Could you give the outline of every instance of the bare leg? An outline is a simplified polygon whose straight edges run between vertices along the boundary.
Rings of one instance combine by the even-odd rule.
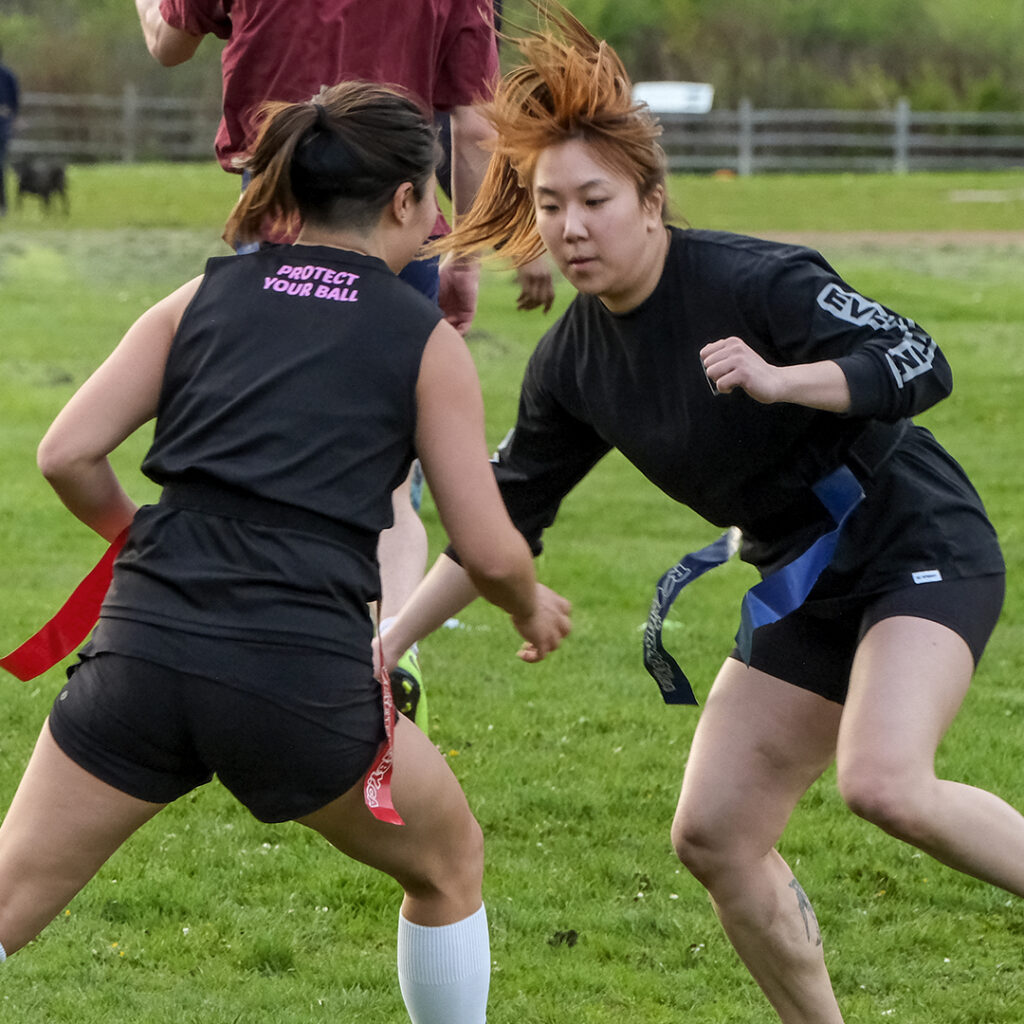
[[[701,717],[690,752],[672,832],[675,848],[681,860],[707,889],[728,937],[785,1024],[841,1024],[842,1019],[824,963],[821,934],[809,901],[775,846],[799,798],[832,760],[841,706],[729,659],[720,671]]]
[[[483,858],[483,837],[455,777],[432,743],[413,725],[399,715],[396,730],[393,799],[406,825],[396,826],[380,822],[365,807],[361,783],[325,807],[299,820],[317,831],[341,851],[394,877],[406,891],[402,911],[407,920],[421,925],[438,926],[460,921],[476,912],[481,905]]]
[[[442,757],[420,730],[400,716],[396,728],[394,801],[406,824],[400,827],[381,823],[368,814],[359,785],[301,822],[318,830],[340,850],[393,876],[406,891],[398,926],[398,975],[403,997],[413,1024],[484,1024],[490,976],[490,957],[486,918],[481,899],[483,852],[482,836],[458,784]]]
[[[425,574],[428,551],[428,543],[425,529],[410,499],[410,477],[393,494],[394,525],[381,533],[378,544],[378,559],[380,566],[382,595],[381,606],[381,620],[396,615]]]
[[[840,793],[854,812],[950,866],[1024,897],[1024,816],[992,793],[963,784],[936,778],[933,764],[938,744],[960,708],[971,678],[974,664],[967,646],[956,633],[937,623],[910,617],[893,617],[877,623],[863,639],[856,657],[838,741],[837,762]]]
[[[126,838],[165,806],[136,799],[100,781],[67,757],[54,741],[46,723],[0,830],[0,942],[10,955],[37,935],[86,883]]]

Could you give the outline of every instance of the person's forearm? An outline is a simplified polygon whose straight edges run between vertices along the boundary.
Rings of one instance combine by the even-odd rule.
[[[202,36],[195,36],[166,24],[160,12],[160,0],[136,0],[136,7],[147,48],[153,57],[164,66],[172,66],[185,62],[193,56],[201,41]]]
[[[398,614],[392,621],[382,641],[386,664],[391,668],[406,650],[416,642],[439,628],[450,618],[477,598],[479,594],[468,573],[457,563],[445,555],[441,555]]]
[[[486,173],[489,156],[480,143],[494,133],[477,109],[471,106],[459,106],[451,112],[452,207],[455,221],[469,210]],[[479,284],[480,263],[479,256],[459,256],[449,253],[441,261],[439,303],[448,321],[463,335],[468,331],[475,314]]]
[[[453,210],[456,217],[469,211],[486,173],[491,154],[483,146],[494,133],[490,125],[476,107],[462,106],[454,109],[451,115],[452,149],[452,196]]]
[[[850,391],[846,376],[836,362],[830,360],[825,361],[780,367],[779,371],[783,384],[782,394],[778,400],[830,412],[843,413],[850,408]]]
[[[63,503],[73,515],[107,540],[112,541],[130,524],[138,508],[122,488],[106,458],[96,461],[62,465],[58,467],[49,467],[43,462],[39,463],[44,475]]]
[[[489,602],[507,613],[514,620],[531,618],[535,611],[535,588],[537,583],[532,559],[523,543],[524,559],[515,569],[500,575],[486,575],[469,569],[468,574],[475,592]]]

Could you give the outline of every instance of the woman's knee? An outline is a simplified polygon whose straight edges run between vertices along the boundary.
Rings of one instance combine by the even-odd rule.
[[[721,871],[726,863],[736,859],[740,845],[738,837],[730,837],[725,829],[715,824],[704,815],[692,814],[680,806],[673,821],[670,834],[673,848],[679,860],[697,880],[706,886],[713,882],[717,872]]]
[[[409,895],[421,899],[437,898],[472,899],[479,896],[482,886],[484,863],[484,839],[482,830],[474,817],[467,812],[456,825],[445,830],[435,843],[425,844],[419,855],[398,880]]]
[[[924,839],[927,821],[926,806],[930,782],[934,779],[929,775],[921,777],[902,766],[843,764],[838,765],[838,786],[841,797],[852,812],[891,835],[912,843],[918,843]]]

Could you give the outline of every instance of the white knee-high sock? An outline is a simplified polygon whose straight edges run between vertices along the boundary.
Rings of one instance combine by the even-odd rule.
[[[466,919],[450,925],[431,927],[411,923],[400,914],[398,930],[398,975],[401,990],[412,1024],[485,1024],[490,974],[490,958],[488,928],[485,909],[482,904],[478,911]]]
[[[3,963],[6,959],[6,952],[2,944],[0,944],[0,963]]]

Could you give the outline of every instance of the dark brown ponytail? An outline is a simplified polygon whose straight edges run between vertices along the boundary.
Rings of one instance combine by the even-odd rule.
[[[229,244],[257,240],[266,231],[279,235],[295,233],[303,221],[326,227],[365,229],[374,223],[400,184],[411,181],[416,198],[421,199],[440,155],[433,123],[413,99],[392,87],[353,80],[325,89],[310,101],[299,103],[267,103],[261,110],[262,123],[251,153],[239,164],[252,178],[228,219],[224,235]]]

